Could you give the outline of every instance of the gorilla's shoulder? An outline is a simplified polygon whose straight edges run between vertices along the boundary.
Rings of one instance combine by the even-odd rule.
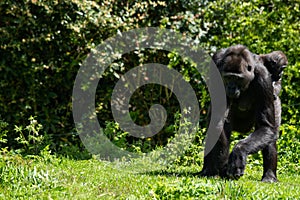
[[[272,82],[271,77],[271,75],[267,69],[263,64],[259,62],[255,62],[255,67],[254,71],[255,75],[256,78],[263,79],[265,81],[267,81]]]

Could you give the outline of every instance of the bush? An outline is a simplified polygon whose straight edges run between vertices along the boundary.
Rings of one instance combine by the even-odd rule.
[[[19,135],[11,130],[16,126],[26,126],[27,120],[30,116],[37,116],[37,120],[42,124],[44,132],[53,136],[57,146],[62,146],[67,142],[80,143],[78,136],[74,141],[74,125],[72,117],[72,90],[77,71],[90,50],[106,39],[120,32],[140,27],[152,26],[173,29],[191,37],[210,53],[220,48],[239,43],[246,45],[252,51],[258,53],[267,53],[274,50],[281,50],[287,54],[290,64],[283,77],[283,89],[282,93],[284,133],[282,137],[280,147],[291,144],[287,136],[294,138],[299,143],[299,132],[294,131],[294,127],[299,127],[299,89],[298,85],[300,77],[298,54],[300,50],[299,41],[299,3],[295,1],[271,1],[259,0],[247,2],[226,0],[222,1],[213,1],[199,0],[193,1],[181,0],[175,1],[159,0],[137,0],[129,1],[115,0],[93,1],[48,1],[34,0],[18,1],[8,0],[0,3],[1,16],[0,21],[1,44],[0,49],[0,100],[1,114],[4,121],[8,123],[6,130],[10,136],[8,141],[11,148],[17,148],[18,145],[14,139]],[[201,75],[197,74],[191,63],[173,53],[162,51],[146,50],[128,53],[117,60],[101,79],[101,86],[97,90],[97,113],[103,127],[108,124],[112,125],[113,118],[110,109],[110,99],[112,88],[120,76],[133,67],[149,62],[162,63],[177,70],[184,75],[195,90],[201,107],[201,129],[205,126],[204,120],[209,102],[209,97],[205,86],[201,80]],[[131,113],[132,118],[141,125],[149,123],[148,108],[152,102],[142,101],[144,97],[153,99],[160,103],[164,102],[170,117],[164,129],[155,137],[156,145],[164,145],[173,134],[174,114],[178,109],[178,103],[174,95],[170,99],[166,99],[168,92],[162,86],[150,85],[136,91],[131,101],[135,108]],[[126,142],[133,140],[126,138]]]

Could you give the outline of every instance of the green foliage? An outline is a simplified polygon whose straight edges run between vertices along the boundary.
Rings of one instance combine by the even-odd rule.
[[[165,182],[158,182],[154,190],[155,196],[159,199],[199,199],[197,198],[206,199],[241,199],[246,197],[251,191],[245,187],[244,187],[233,182],[226,183],[221,181],[219,182],[212,180],[205,179],[204,181],[198,182],[197,180],[187,177],[189,178],[184,178],[177,180],[170,184],[166,184]]]
[[[1,109],[0,134],[1,147],[8,146],[13,149],[17,149],[22,145],[27,152],[36,154],[44,148],[45,137],[49,137],[48,142],[53,141],[49,148],[64,151],[77,152],[77,148],[71,149],[72,144],[80,144],[79,137],[75,134],[72,116],[72,90],[77,71],[90,50],[108,38],[120,32],[140,27],[152,26],[173,29],[193,38],[197,44],[211,54],[220,48],[239,43],[246,45],[255,53],[268,53],[274,50],[282,50],[289,58],[289,65],[283,77],[283,89],[281,95],[283,106],[282,117],[283,121],[282,134],[279,140],[279,152],[283,163],[297,163],[300,159],[294,154],[299,154],[299,111],[300,93],[298,85],[300,81],[299,60],[300,45],[299,2],[291,0],[287,1],[268,1],[264,0],[242,1],[234,1],[180,0],[176,1],[160,0],[139,0],[125,1],[121,0],[87,1],[74,0],[70,1],[51,1],[31,0],[19,1],[8,0],[0,2],[0,56],[0,105]],[[163,130],[152,138],[143,140],[136,140],[124,133],[113,120],[110,108],[110,99],[113,88],[120,76],[132,68],[147,63],[161,63],[180,72],[195,90],[201,110],[199,135],[196,142],[202,142],[206,124],[205,119],[209,102],[209,94],[201,76],[189,60],[181,57],[175,52],[169,52],[147,49],[128,53],[115,61],[105,73],[97,89],[96,110],[100,123],[108,137],[118,146],[135,151],[147,152],[157,146],[165,145],[174,135],[176,120],[175,113],[179,111],[179,105],[175,96],[166,87],[155,85],[148,85],[137,90],[130,101],[132,118],[138,125],[145,125],[149,123],[148,109],[154,103],[162,104],[166,109],[169,117]],[[195,158],[199,162],[197,155],[198,148],[194,146],[187,153],[190,157],[181,158],[183,163]],[[31,120],[32,124],[27,125],[29,116],[37,116]],[[300,170],[295,166],[295,172]]]
[[[44,191],[51,191],[51,196],[54,197],[58,193],[62,191],[63,187],[58,179],[52,176],[52,172],[51,169],[46,167],[50,163],[55,163],[54,157],[49,155],[44,157],[48,158],[46,160],[42,157],[36,157],[33,159],[25,159],[18,155],[13,155],[5,156],[1,155],[0,170],[0,192],[1,190],[0,198],[8,198],[12,199],[23,198],[27,195],[27,198],[40,198],[40,194]],[[26,188],[32,188],[27,191],[26,193]]]
[[[40,131],[42,130],[43,126],[37,122],[36,118],[31,116],[29,119],[29,125],[28,125],[24,128],[21,126],[16,126],[15,124],[15,129],[14,129],[19,135],[20,136],[14,139],[23,147],[19,150],[23,153],[28,154],[33,154],[35,155],[40,153],[45,147],[50,147],[45,145],[51,144],[51,141],[47,134],[41,134]]]
[[[242,180],[238,182],[234,181],[227,181],[215,179],[198,179],[187,177],[178,177],[173,179],[169,177],[163,177],[154,185],[150,186],[153,196],[157,199],[264,199],[268,198],[273,199],[290,199],[297,198],[295,193],[297,186],[285,187],[287,184],[274,184],[272,185],[268,184],[258,183],[254,181],[250,181]],[[286,188],[283,192],[281,188]]]
[[[300,44],[299,30],[300,30],[299,2],[294,0],[280,1],[254,0],[250,1],[184,0],[171,1],[167,0],[106,0],[84,1],[79,0],[59,1],[26,0],[22,1],[7,0],[0,2],[0,111],[0,199],[37,199],[97,199],[101,198],[114,199],[241,199],[295,199],[299,197],[300,147],[299,119],[300,115],[300,64],[299,60]],[[151,121],[148,115],[149,107],[155,103],[163,105],[167,109],[168,118],[165,126],[160,133],[151,138],[137,139],[124,132],[114,120],[110,108],[110,104],[113,87],[122,75],[134,67],[149,63],[160,63],[178,71],[193,88],[198,98],[201,113],[198,132],[192,145],[166,169],[148,173],[133,173],[129,170],[123,171],[109,163],[94,160],[84,148],[75,132],[72,116],[72,90],[77,71],[89,52],[106,39],[123,31],[150,26],[173,29],[194,39],[196,43],[210,54],[221,48],[240,43],[248,46],[250,50],[258,54],[281,50],[288,56],[289,64],[283,75],[281,96],[282,104],[282,125],[278,145],[279,157],[278,170],[279,184],[266,184],[256,181],[261,178],[262,166],[262,154],[249,156],[245,174],[239,181],[227,181],[216,178],[206,179],[196,177],[203,163],[203,144],[206,128],[205,120],[210,99],[205,83],[192,62],[176,53],[150,49],[142,49],[123,55],[106,70],[97,89],[96,110],[100,125],[104,128],[104,133],[116,146],[133,152],[144,153],[165,145],[172,139],[177,130],[186,125],[179,123],[179,104],[174,94],[163,86],[151,84],[142,87],[135,91],[130,101],[131,106],[130,111],[131,118],[139,125],[146,125]],[[243,137],[234,133],[232,139],[234,143]],[[61,153],[53,155],[53,150]]]
[[[260,177],[260,170],[254,167],[250,170],[238,181],[228,181],[215,178],[206,179],[191,175],[198,171],[200,167],[196,166],[185,167],[179,166],[175,168],[153,173],[136,173],[130,169],[122,169],[117,165],[92,159],[86,160],[77,160],[58,157],[51,155],[45,151],[42,156],[24,157],[10,153],[6,154],[0,154],[0,199],[144,199],[148,200],[153,199],[298,199],[300,192],[299,190],[300,178],[298,174],[286,173],[279,173],[280,182],[276,184],[268,184],[257,181]]]
[[[281,171],[288,172],[299,173],[300,169],[300,164],[299,166],[300,161],[300,157],[299,153],[294,153],[296,152],[300,152],[300,132],[299,127],[291,125],[284,124],[281,129],[282,129],[281,135],[279,141],[278,140],[279,158],[280,162],[279,163],[279,167]]]
[[[7,131],[8,123],[4,122],[1,118],[0,120],[0,143],[4,144],[7,143],[7,137],[6,139],[8,131],[8,129]]]
[[[128,132],[126,132],[122,131],[117,123],[113,122],[108,122],[104,131],[105,135],[118,147],[127,151],[139,153],[152,151],[151,150],[151,138],[143,139],[136,139],[128,134]]]

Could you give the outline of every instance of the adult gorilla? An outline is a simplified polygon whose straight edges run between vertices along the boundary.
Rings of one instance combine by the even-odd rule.
[[[216,144],[210,152],[205,152],[204,165],[201,175],[206,176],[213,176],[218,175],[225,177],[236,179],[243,175],[245,169],[247,156],[262,150],[263,156],[263,166],[264,170],[262,180],[266,182],[276,182],[277,154],[276,142],[278,135],[280,120],[274,120],[281,111],[280,100],[275,102],[279,92],[274,91],[273,82],[277,81],[272,79],[271,69],[274,64],[270,61],[273,54],[269,54],[258,56],[252,53],[244,45],[236,45],[221,50],[214,55],[213,59],[219,70],[223,79],[227,97],[227,109],[221,134]],[[229,155],[230,138],[232,130],[243,133],[249,133],[254,127],[254,131],[247,137],[239,141],[234,147]],[[214,135],[207,135],[208,139]],[[270,69],[265,66],[270,64]]]

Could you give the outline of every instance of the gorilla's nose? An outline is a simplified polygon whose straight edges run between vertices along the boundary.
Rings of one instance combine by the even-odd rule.
[[[228,88],[227,95],[228,97],[233,99],[234,98],[238,98],[240,95],[240,91],[235,88]]]

